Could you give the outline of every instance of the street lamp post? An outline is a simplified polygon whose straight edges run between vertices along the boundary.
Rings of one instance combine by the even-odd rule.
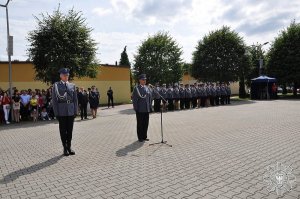
[[[10,1],[11,0],[7,0],[6,4],[2,5],[1,3],[0,5],[1,7],[5,7],[6,9],[6,14],[7,30],[7,51],[8,55],[9,71],[9,85],[10,95],[12,95],[12,68],[11,61],[12,49],[12,45],[10,45],[12,38],[13,37],[10,37],[9,29],[9,25],[8,10],[8,5]]]
[[[263,65],[263,58],[261,57],[261,53],[259,56],[260,56],[259,59],[259,75],[261,76],[262,75]],[[252,45],[256,50],[262,52],[262,46],[263,46],[269,43],[270,42],[264,42],[266,43],[256,45]]]
[[[10,36],[9,30],[9,26],[8,9],[8,5],[11,0],[7,0],[6,4],[2,5],[1,3],[0,5],[1,7],[5,7],[6,9],[6,14],[7,30],[7,52],[8,56],[9,70],[9,89],[10,97],[12,97],[12,72],[11,57],[13,53],[13,47],[12,49],[13,43],[12,36]],[[13,118],[12,109],[11,107],[10,111],[12,119]]]

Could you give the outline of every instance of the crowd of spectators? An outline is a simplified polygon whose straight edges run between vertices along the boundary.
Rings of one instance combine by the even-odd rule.
[[[45,121],[46,120],[51,120],[55,119],[55,117],[52,105],[52,85],[47,89],[35,89],[19,90],[16,88],[14,88],[11,96],[9,90],[2,90],[0,87],[0,124],[9,124],[12,122],[18,123],[21,121],[31,121],[35,122],[39,120]],[[93,86],[87,90],[83,88],[77,88],[77,93],[79,100],[79,111],[78,113],[81,117],[81,119],[87,119],[87,107],[89,103],[93,119],[96,118],[98,105],[99,107],[100,94],[98,90],[95,86]]]

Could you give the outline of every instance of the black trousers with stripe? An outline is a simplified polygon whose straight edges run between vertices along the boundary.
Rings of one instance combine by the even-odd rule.
[[[60,137],[61,137],[62,144],[64,148],[69,148],[71,147],[72,135],[74,120],[74,116],[59,116],[57,118],[59,122]]]
[[[149,113],[145,112],[138,112],[136,113],[137,125],[137,132],[138,140],[143,140],[147,139],[147,134],[149,122]]]

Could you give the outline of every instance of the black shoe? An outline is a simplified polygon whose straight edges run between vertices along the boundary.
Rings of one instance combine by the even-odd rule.
[[[67,150],[68,149],[64,149],[63,154],[65,156],[69,156],[69,154]]]
[[[67,148],[67,150],[70,156],[71,155],[75,155],[75,151],[73,151],[73,150],[69,148],[68,150]]]
[[[145,139],[143,140],[145,141],[149,141],[149,139],[147,138]]]
[[[144,140],[140,139],[139,138],[139,142],[144,142]]]

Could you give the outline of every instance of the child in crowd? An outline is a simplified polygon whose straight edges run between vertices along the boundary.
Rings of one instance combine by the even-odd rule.
[[[43,119],[44,121],[47,120],[51,120],[49,116],[47,110],[46,112],[46,108],[43,108],[41,114],[42,121]]]
[[[31,111],[31,116],[33,120],[33,122],[36,122],[38,118],[38,112],[36,108]]]

